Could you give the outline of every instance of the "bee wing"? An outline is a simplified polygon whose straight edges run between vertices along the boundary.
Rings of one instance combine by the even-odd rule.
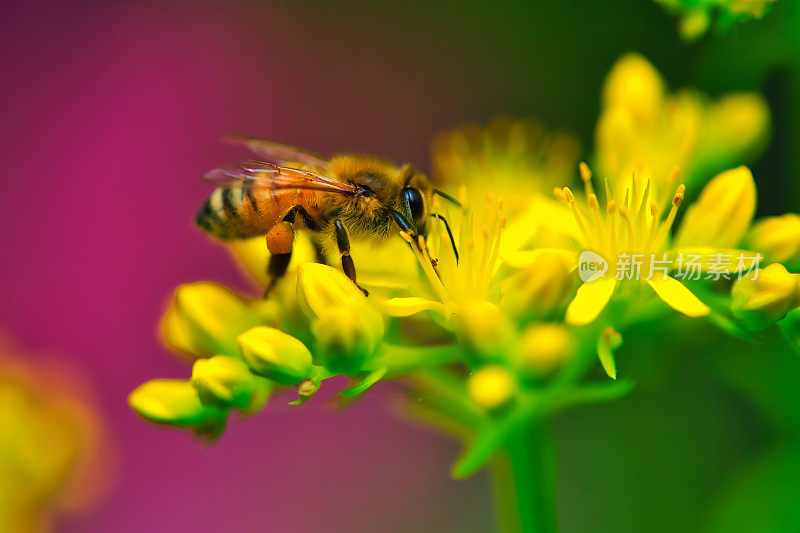
[[[203,179],[219,187],[235,187],[243,189],[256,189],[260,188],[277,189],[304,189],[338,193],[353,196],[357,195],[358,188],[313,171],[282,166],[266,162],[254,161],[244,161],[233,165],[213,169],[205,175]]]
[[[280,162],[293,162],[316,167],[323,168],[327,166],[327,161],[323,158],[306,151],[293,147],[257,138],[243,135],[228,135],[224,137],[225,141],[246,146],[252,151],[263,158]]]

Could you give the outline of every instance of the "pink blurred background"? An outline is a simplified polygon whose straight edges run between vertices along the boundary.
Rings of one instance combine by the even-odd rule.
[[[127,392],[151,377],[187,377],[190,367],[168,355],[156,341],[155,328],[168,294],[180,282],[207,279],[243,286],[227,255],[191,225],[191,216],[209,189],[199,178],[207,169],[244,154],[218,143],[221,132],[248,132],[326,152],[341,150],[374,151],[408,161],[424,158],[430,133],[464,106],[429,82],[433,65],[402,63],[384,69],[387,59],[367,46],[352,47],[341,41],[320,47],[319,21],[308,21],[284,8],[222,3],[21,2],[3,5],[1,40],[3,54],[0,91],[2,106],[0,204],[0,327],[27,349],[58,351],[93,379],[120,457],[114,488],[95,511],[59,522],[65,531],[283,531],[406,530],[438,523],[461,530],[485,530],[491,522],[488,491],[481,476],[463,483],[449,480],[448,469],[458,450],[453,443],[392,417],[390,408],[399,393],[390,387],[378,388],[369,399],[344,412],[332,412],[323,401],[292,409],[279,400],[255,420],[231,423],[223,440],[209,449],[187,435],[155,428],[138,419],[126,405]],[[439,113],[414,113],[422,102]]]

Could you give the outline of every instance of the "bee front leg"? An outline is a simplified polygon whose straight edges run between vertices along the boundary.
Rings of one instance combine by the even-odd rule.
[[[362,287],[358,285],[354,263],[350,254],[350,241],[346,229],[339,219],[334,221],[334,227],[337,245],[341,256],[341,260],[343,271],[354,284],[363,292],[365,296],[368,296],[368,291]]]
[[[274,225],[266,235],[266,241],[268,249],[271,254],[267,269],[269,280],[268,284],[265,290],[264,297],[267,297],[279,279],[284,276],[291,260],[293,244],[294,231],[293,216],[291,220],[284,220]]]

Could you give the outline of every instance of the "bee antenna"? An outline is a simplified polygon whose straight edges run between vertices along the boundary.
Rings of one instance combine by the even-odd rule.
[[[433,189],[433,194],[435,194],[449,201],[455,205],[459,207],[463,207],[462,203],[457,200],[456,198],[449,194],[437,189]]]
[[[459,254],[457,248],[452,231],[446,218],[440,214],[434,213],[429,215],[443,222],[446,230],[449,237],[456,261],[457,265],[459,261]]]

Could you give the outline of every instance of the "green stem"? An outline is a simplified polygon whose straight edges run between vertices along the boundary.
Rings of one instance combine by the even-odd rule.
[[[520,427],[510,434],[505,442],[502,453],[498,454],[491,464],[491,472],[496,512],[497,530],[501,533],[549,533],[557,531],[557,523],[555,503],[555,481],[556,475],[555,450],[551,429],[547,421],[536,419],[529,425]]]

